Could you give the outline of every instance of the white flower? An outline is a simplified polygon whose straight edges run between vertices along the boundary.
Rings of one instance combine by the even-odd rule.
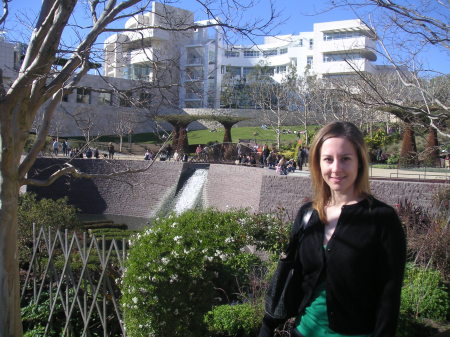
[[[137,297],[133,297],[132,299],[133,303],[137,304],[138,302],[138,298]]]
[[[175,236],[173,239],[174,241],[178,243],[182,238],[182,236]]]
[[[234,242],[234,238],[233,237],[229,237],[225,239],[225,243],[229,243]]]
[[[213,257],[211,257],[207,256],[206,258],[209,262],[213,261]]]
[[[179,224],[177,222],[173,222],[173,224],[169,227],[174,228]]]
[[[178,315],[179,314],[178,309],[175,309],[174,314],[174,315]]]
[[[167,265],[169,263],[169,259],[164,257],[161,259],[162,264]]]
[[[177,281],[178,277],[178,276],[179,275],[175,274],[171,276],[169,281],[171,282],[169,283],[172,283],[176,281]]]

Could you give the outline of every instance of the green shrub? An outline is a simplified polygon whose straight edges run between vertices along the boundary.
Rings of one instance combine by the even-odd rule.
[[[173,336],[196,337],[206,334],[206,327],[203,321],[203,315],[215,305],[228,301],[237,300],[238,285],[231,287],[229,280],[239,275],[240,282],[245,282],[245,271],[252,269],[248,264],[261,263],[242,250],[252,240],[247,233],[246,222],[249,216],[245,211],[231,211],[222,213],[215,210],[189,211],[177,217],[156,218],[152,226],[131,240],[131,245],[121,286],[122,294],[121,302],[127,334],[131,336]]]
[[[254,243],[258,249],[271,253],[277,256],[285,249],[286,250],[292,223],[284,220],[284,209],[279,209],[275,214],[256,214],[250,215],[245,219],[243,219],[250,232]]]
[[[389,155],[389,156],[386,162],[386,163],[390,165],[395,165],[399,163],[399,155],[397,154],[393,154]]]
[[[224,336],[237,336],[246,337],[255,336],[262,320],[262,315],[255,307],[249,303],[242,303],[244,304],[230,305],[223,305],[215,307],[205,315],[204,320],[210,332]]]
[[[444,321],[450,308],[448,293],[444,285],[440,273],[434,270],[415,266],[412,264],[407,264],[405,272],[405,277],[401,297],[401,309],[402,313],[409,315],[415,318],[427,318],[440,321]]]
[[[31,193],[25,193],[19,197],[18,220],[18,243],[19,259],[21,267],[26,267],[26,265],[31,259],[33,227],[34,222],[37,230],[42,227],[45,229],[50,229],[54,230],[58,229],[73,228],[79,224],[77,216],[77,208],[68,204],[68,199],[64,198],[56,200],[46,199],[37,200],[35,194]]]

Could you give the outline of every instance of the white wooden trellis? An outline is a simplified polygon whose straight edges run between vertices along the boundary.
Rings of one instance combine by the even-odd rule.
[[[50,309],[44,336],[48,335],[55,312],[55,308],[58,303],[62,306],[65,316],[65,324],[62,336],[71,336],[70,323],[74,316],[75,309],[79,309],[82,319],[83,330],[75,334],[79,336],[91,336],[89,327],[95,310],[98,315],[103,331],[103,336],[125,336],[125,332],[121,313],[117,299],[115,295],[118,291],[112,281],[106,274],[113,267],[112,263],[117,262],[119,266],[114,266],[122,274],[124,267],[124,262],[126,258],[126,239],[114,240],[106,247],[105,238],[88,237],[84,231],[80,240],[78,234],[58,231],[52,234],[51,230],[46,231],[41,227],[37,232],[33,224],[33,247],[32,256],[25,280],[22,286],[22,298],[26,293],[27,289],[32,288],[33,294],[33,301],[36,305],[41,301],[43,290],[47,290],[49,294]],[[95,277],[88,267],[90,256],[97,256],[99,261],[99,276]],[[114,333],[108,329],[108,319],[112,316],[116,319],[120,327],[120,334]],[[76,273],[73,272],[70,262],[75,255],[81,259],[81,271]],[[64,264],[61,270],[55,267],[55,260],[61,253],[64,258]],[[44,259],[48,260],[42,271],[38,263]],[[112,313],[107,311],[108,305],[113,307]]]

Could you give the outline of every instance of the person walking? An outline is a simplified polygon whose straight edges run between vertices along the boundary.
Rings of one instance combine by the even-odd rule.
[[[68,156],[69,151],[68,144],[67,140],[63,140],[62,144],[62,148],[63,154],[64,156]]]
[[[57,139],[53,139],[53,145],[52,143],[53,153],[56,157],[57,156],[59,151],[59,143]]]
[[[109,142],[108,147],[108,158],[110,159],[114,159],[115,149],[113,144],[111,143],[113,142]]]
[[[295,256],[294,261],[295,271],[299,275],[295,298],[298,315],[291,336],[304,337],[394,337],[399,315],[400,299],[406,256],[406,239],[398,216],[393,208],[373,197],[370,192],[368,176],[368,152],[361,132],[354,124],[347,122],[335,122],[325,126],[317,133],[310,151],[310,168],[313,191],[312,202],[306,203],[300,208],[293,228],[300,228],[304,214],[312,212],[299,241],[293,241],[294,232],[291,237],[289,256]],[[273,336],[274,328],[284,322],[266,314],[258,337]]]
[[[306,159],[306,151],[305,147],[302,146],[298,151],[297,161],[298,165],[298,169],[301,171]]]

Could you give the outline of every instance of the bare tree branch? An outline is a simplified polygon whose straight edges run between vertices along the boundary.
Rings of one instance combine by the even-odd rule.
[[[3,12],[1,16],[0,17],[0,25],[1,25],[5,22],[7,17],[9,13],[8,4],[11,0],[2,0],[3,8]]]

